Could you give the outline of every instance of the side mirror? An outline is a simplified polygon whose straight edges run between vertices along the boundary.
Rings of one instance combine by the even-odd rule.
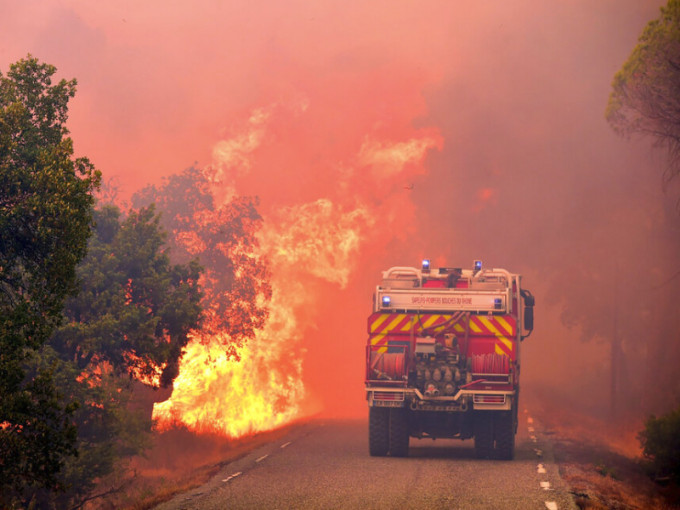
[[[524,329],[530,332],[534,329],[534,321],[533,308],[535,304],[535,299],[531,292],[525,289],[521,289],[521,295],[524,301],[525,308],[524,309]]]
[[[526,305],[524,311],[524,329],[528,331],[533,330],[534,326],[533,306]]]

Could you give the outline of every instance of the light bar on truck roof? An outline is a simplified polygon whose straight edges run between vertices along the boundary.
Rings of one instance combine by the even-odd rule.
[[[429,272],[430,270],[430,260],[428,259],[423,259],[422,264],[422,272]]]
[[[384,295],[386,296],[382,296],[382,303],[383,307],[389,307],[391,304],[391,300],[390,296]]]
[[[477,272],[481,270],[482,268],[482,261],[480,260],[475,260],[474,263],[474,271]]]

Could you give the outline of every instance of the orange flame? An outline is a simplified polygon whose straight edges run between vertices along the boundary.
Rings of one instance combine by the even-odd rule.
[[[182,424],[197,432],[212,432],[234,437],[275,428],[293,420],[299,412],[298,404],[304,395],[304,389],[300,377],[300,363],[292,363],[295,373],[283,376],[280,370],[266,370],[282,354],[273,346],[264,341],[261,334],[255,339],[239,349],[240,361],[228,359],[223,347],[218,342],[208,342],[196,335],[190,343],[182,359],[179,377],[175,380],[172,398],[154,406],[154,416],[158,421],[158,429],[164,430],[174,425]]]
[[[346,284],[351,265],[351,257],[359,248],[362,226],[371,224],[362,209],[343,211],[326,199],[278,211],[275,226],[266,228],[259,237],[262,249],[275,269],[272,278],[272,297],[269,303],[269,316],[264,328],[256,332],[256,337],[237,349],[237,359],[231,358],[224,352],[225,338],[210,337],[210,325],[193,335],[180,364],[180,372],[174,384],[172,398],[154,406],[154,417],[160,430],[180,424],[198,432],[212,432],[234,437],[275,428],[291,421],[299,416],[305,391],[302,379],[302,350],[300,343],[307,324],[298,317],[303,308],[309,307],[314,299],[309,287],[302,284],[305,274],[342,285]]]

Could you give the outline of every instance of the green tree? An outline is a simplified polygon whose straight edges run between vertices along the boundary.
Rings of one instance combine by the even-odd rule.
[[[21,506],[48,509],[74,508],[89,500],[120,490],[121,484],[114,484],[102,489],[97,488],[98,480],[114,472],[124,473],[126,468],[126,457],[140,453],[149,445],[151,424],[150,412],[134,404],[133,383],[128,379],[122,378],[106,368],[92,372],[78,368],[75,362],[66,360],[49,345],[45,345],[27,366],[30,372],[39,373],[47,369],[52,371],[52,377],[64,398],[79,403],[70,418],[78,432],[74,439],[77,455],[66,457],[57,475],[58,490],[34,485],[25,487],[17,499]]]
[[[680,407],[658,418],[653,415],[649,417],[645,424],[645,428],[637,435],[643,450],[643,456],[647,462],[647,466],[651,475],[656,478],[670,477],[676,484],[680,484]]]
[[[93,193],[99,185],[100,174],[86,158],[74,158],[73,144],[65,125],[68,114],[67,104],[76,91],[76,80],[52,82],[56,68],[30,56],[11,65],[6,76],[0,74],[0,504],[10,504],[14,494],[31,485],[57,488],[56,476],[66,455],[73,453],[74,430],[69,417],[74,410],[72,406],[63,405],[53,383],[52,373],[49,369],[27,374],[23,365],[48,339],[60,321],[64,300],[76,291],[75,267],[85,254],[92,221]]]
[[[39,489],[25,492],[23,499],[26,504],[60,508],[71,507],[121,488],[115,484],[107,488],[97,487],[97,481],[114,472],[123,474],[128,456],[141,453],[149,443],[151,427],[151,408],[136,400],[135,391],[141,383],[154,387],[170,385],[177,374],[177,362],[191,330],[198,327],[201,313],[199,279],[201,269],[194,260],[182,265],[170,265],[164,234],[153,206],[129,213],[123,220],[117,207],[107,205],[95,210],[96,227],[86,256],[76,270],[81,285],[79,294],[67,300],[64,311],[65,321],[35,359],[31,369],[37,371],[44,367],[54,367],[54,378],[65,397],[80,404],[72,417],[77,427],[77,457],[68,459],[58,477],[64,490],[55,493]]]
[[[624,135],[639,133],[653,136],[656,143],[668,150],[669,158],[667,176],[669,180],[680,174],[680,0],[669,0],[666,6],[661,8],[661,17],[648,23],[631,54],[614,78],[605,117],[616,132]]]
[[[65,359],[72,360],[81,370],[106,362],[115,373],[166,387],[170,385],[177,374],[177,365],[191,329],[196,328],[201,313],[199,279],[201,268],[194,259],[185,264],[171,265],[165,245],[166,237],[159,224],[159,218],[153,206],[130,212],[127,218],[120,223],[120,211],[113,206],[106,206],[96,212],[96,230],[87,255],[77,270],[81,285],[80,293],[67,302],[65,312],[67,323],[56,332],[50,343]]]

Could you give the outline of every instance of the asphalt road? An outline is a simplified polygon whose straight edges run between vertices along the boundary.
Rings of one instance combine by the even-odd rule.
[[[532,509],[577,510],[575,505],[559,475],[548,438],[526,412],[520,418],[515,461],[475,460],[472,440],[411,440],[409,458],[373,457],[368,456],[367,421],[314,421],[295,428],[285,438],[257,449],[246,456],[225,466],[211,481],[199,488],[181,495],[157,508],[165,510],[193,509],[477,509],[528,510]]]

